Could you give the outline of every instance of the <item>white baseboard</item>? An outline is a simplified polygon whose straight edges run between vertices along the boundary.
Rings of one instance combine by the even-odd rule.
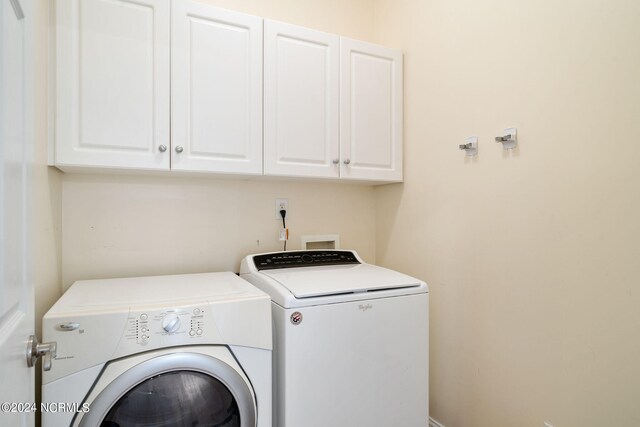
[[[443,425],[438,422],[434,419],[430,417],[429,420],[429,427],[444,427]]]

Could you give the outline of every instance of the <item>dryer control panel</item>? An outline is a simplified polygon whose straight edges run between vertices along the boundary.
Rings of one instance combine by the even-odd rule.
[[[170,341],[180,344],[202,337],[205,332],[205,315],[209,309],[207,305],[165,309],[167,310],[153,310],[133,311],[129,314],[124,335],[124,340],[144,347],[150,344],[166,343]]]
[[[353,252],[349,251],[329,250],[315,250],[311,251],[291,251],[257,255],[253,257],[253,262],[258,270],[278,269],[283,268],[342,265],[347,264],[360,264]]]

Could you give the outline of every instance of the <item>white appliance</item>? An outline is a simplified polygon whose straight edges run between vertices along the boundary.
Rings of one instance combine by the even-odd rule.
[[[400,273],[365,263],[354,251],[316,250],[271,253],[247,256],[241,264],[241,276],[271,296],[274,327],[274,425],[280,427],[425,427],[429,424],[428,397],[428,288],[424,282]]]
[[[79,426],[184,426],[199,425],[233,427],[271,427],[271,364],[272,334],[269,296],[232,273],[231,272],[84,281],[75,282],[43,318],[43,340],[57,343],[57,355],[51,362],[51,368],[43,372],[42,396],[45,410],[42,415],[42,427]]]

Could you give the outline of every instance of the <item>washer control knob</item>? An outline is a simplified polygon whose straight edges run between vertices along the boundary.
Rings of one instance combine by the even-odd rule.
[[[174,314],[168,314],[166,315],[165,315],[162,321],[162,327],[166,332],[170,334],[175,332],[179,329],[180,325],[180,317]]]

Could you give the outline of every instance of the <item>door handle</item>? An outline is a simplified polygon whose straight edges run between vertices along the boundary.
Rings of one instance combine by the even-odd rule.
[[[28,341],[26,354],[28,367],[33,367],[38,359],[43,356],[43,371],[49,371],[52,366],[52,358],[56,358],[57,346],[57,342],[40,343],[35,335],[31,335]]]

